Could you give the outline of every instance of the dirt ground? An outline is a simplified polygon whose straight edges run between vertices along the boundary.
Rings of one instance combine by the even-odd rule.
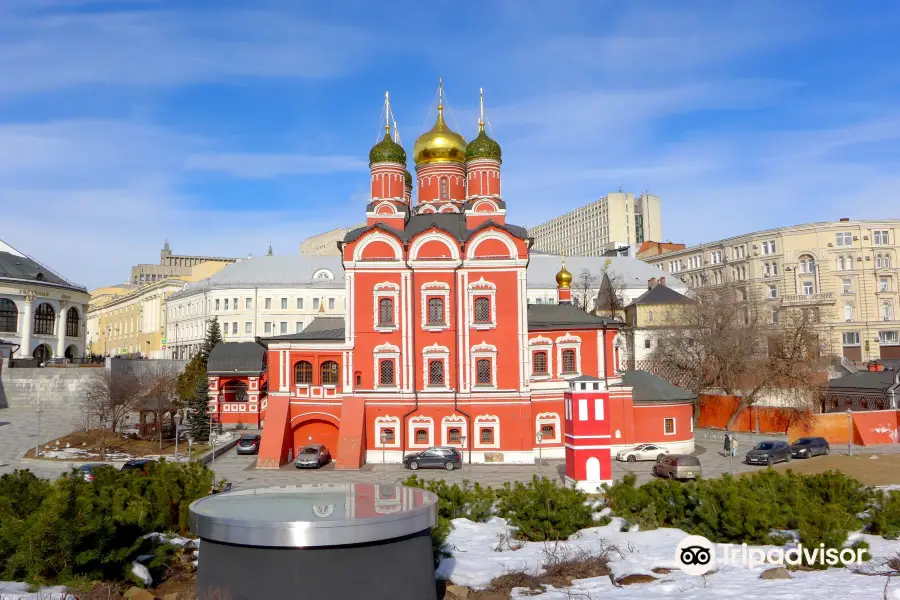
[[[875,455],[867,454],[850,456],[834,454],[820,456],[802,460],[798,459],[777,464],[774,468],[782,471],[790,469],[797,473],[810,474],[820,473],[830,470],[838,470],[857,479],[862,483],[868,485],[881,485],[900,484],[900,455],[894,454]]]
[[[174,453],[175,445],[174,440],[163,440],[161,450],[159,440],[144,440],[124,439],[120,436],[110,436],[107,440],[107,452],[122,452],[137,457],[149,455],[170,455]],[[99,453],[98,438],[99,440],[98,430],[83,432],[75,432],[43,444],[53,449],[57,448],[56,442],[59,442],[59,449],[64,449],[67,443],[73,448]],[[194,456],[206,451],[210,448],[205,444],[193,444],[192,451]],[[179,454],[188,454],[188,444],[183,441],[178,444]],[[25,458],[35,458],[33,447],[25,454]]]

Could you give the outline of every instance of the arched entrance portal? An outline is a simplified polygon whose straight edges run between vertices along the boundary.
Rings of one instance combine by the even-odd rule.
[[[292,457],[296,457],[299,450],[309,444],[324,444],[329,450],[332,456],[336,457],[339,427],[325,415],[312,415],[302,416],[297,419],[293,433],[293,447]]]
[[[78,348],[74,345],[69,345],[66,349],[65,353],[65,357],[70,360],[78,357]]]
[[[52,358],[52,351],[50,347],[46,344],[41,344],[33,351],[33,358],[37,360],[39,364],[44,362]]]

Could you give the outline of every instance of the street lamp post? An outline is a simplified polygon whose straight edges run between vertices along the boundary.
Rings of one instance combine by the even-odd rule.
[[[382,452],[383,456],[382,459],[383,465],[386,465],[386,453],[385,448],[387,439],[387,435],[385,431],[386,430],[382,430],[380,435],[380,439],[382,447]]]
[[[37,419],[37,430],[35,446],[35,458],[39,458],[40,451],[39,447],[40,443],[40,432],[42,409],[40,403],[36,409]]]
[[[542,479],[541,467],[542,465],[542,444],[543,434],[539,429],[536,433],[536,438],[538,446],[539,452],[538,471],[538,475],[539,479]]]
[[[461,473],[462,485],[464,491],[466,487],[466,482],[464,474],[465,460],[465,456],[463,456],[463,460],[461,462]],[[462,435],[460,438],[460,442],[463,449],[463,453],[465,452],[466,444],[466,435]],[[470,461],[471,459],[471,453],[470,455]]]
[[[848,419],[848,455],[851,456],[853,455],[852,448],[852,441],[853,437],[852,432],[853,427],[852,426],[852,412],[851,408],[847,408],[846,414]]]

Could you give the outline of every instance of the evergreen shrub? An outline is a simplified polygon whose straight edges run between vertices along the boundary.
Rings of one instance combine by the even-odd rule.
[[[863,528],[867,523],[859,516],[878,513],[878,495],[854,479],[836,471],[812,475],[802,475],[788,471],[784,473],[769,469],[747,477],[735,478],[727,475],[717,479],[695,481],[684,484],[668,480],[655,480],[638,487],[634,475],[629,475],[606,489],[607,503],[613,513],[642,528],[673,527],[722,543],[781,544],[785,540],[779,532],[789,530],[797,531],[801,542],[807,546],[841,547],[849,532]]]
[[[153,532],[187,533],[189,528],[189,503],[208,494],[213,481],[213,473],[203,465],[159,462],[152,465],[146,474],[138,470],[121,471],[111,468],[96,469],[94,481],[87,482],[76,472],[62,475],[54,483],[42,482],[25,470],[0,477],[0,580],[23,580],[36,584],[59,584],[88,580],[120,580],[127,577],[132,560],[143,554],[155,555],[147,566],[153,571],[163,568],[168,551],[143,536]]]

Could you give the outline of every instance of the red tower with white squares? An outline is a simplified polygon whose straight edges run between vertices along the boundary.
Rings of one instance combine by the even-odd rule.
[[[602,484],[612,481],[610,410],[610,399],[605,379],[589,376],[580,376],[569,380],[569,387],[564,396],[565,460],[566,483],[587,492],[597,492]]]

